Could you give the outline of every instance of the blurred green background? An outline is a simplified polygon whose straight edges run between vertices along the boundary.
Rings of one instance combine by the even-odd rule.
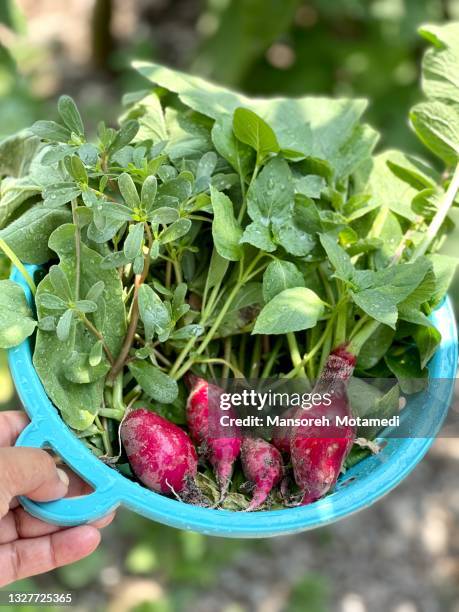
[[[367,119],[383,132],[380,147],[396,146],[412,152],[422,152],[407,126],[407,110],[419,97],[418,78],[423,46],[415,30],[425,21],[441,22],[459,18],[459,0],[64,0],[0,0],[0,138],[41,118],[54,116],[56,96],[64,92],[72,94],[92,127],[102,118],[111,123],[119,115],[121,94],[146,85],[130,68],[132,58],[152,59],[195,72],[252,94],[300,95],[305,93],[364,96],[371,100]],[[258,541],[212,539],[155,525],[123,510],[105,534],[103,546],[91,557],[75,565],[16,585],[21,590],[75,591],[75,605],[81,610],[168,612],[176,611],[273,612],[364,612],[368,611],[427,612],[459,611],[459,542],[458,453],[453,440],[439,440],[425,462],[391,497],[370,510],[331,527],[292,538]],[[5,355],[0,352],[0,409],[18,407],[8,372]],[[459,233],[452,234],[447,251],[456,252]],[[459,286],[456,282],[452,293],[458,301]],[[9,273],[0,263],[0,276]]]

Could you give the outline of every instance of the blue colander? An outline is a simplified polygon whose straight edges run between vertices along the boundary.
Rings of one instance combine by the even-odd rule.
[[[49,399],[33,366],[30,341],[26,340],[20,346],[9,351],[9,364],[18,394],[31,420],[16,442],[20,446],[53,448],[70,467],[94,488],[94,492],[85,496],[43,503],[34,502],[26,498],[21,498],[21,503],[31,515],[50,523],[65,526],[81,525],[98,519],[122,505],[145,517],[173,527],[221,537],[252,538],[291,534],[327,525],[370,506],[398,485],[415,467],[433,443],[434,437],[446,416],[451,401],[457,364],[457,333],[455,319],[451,304],[448,298],[431,316],[432,321],[442,334],[442,342],[428,366],[431,379],[442,380],[441,391],[435,394],[435,402],[428,392],[410,401],[403,412],[409,414],[411,401],[416,401],[416,424],[419,434],[409,438],[385,438],[386,445],[379,454],[366,458],[342,475],[333,493],[308,506],[270,511],[247,513],[203,508],[186,504],[157,494],[128,479],[102,462],[85,447],[66,425]],[[22,285],[29,303],[33,300],[30,291],[21,274],[15,269],[11,278]],[[33,275],[37,267],[28,266],[28,272]]]

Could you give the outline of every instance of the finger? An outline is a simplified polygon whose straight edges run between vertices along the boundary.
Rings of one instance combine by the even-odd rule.
[[[93,492],[93,488],[85,481],[66,465],[62,465],[58,468],[65,472],[69,478],[69,484],[67,493],[64,497],[75,497],[89,494]],[[13,510],[20,505],[17,498],[13,498],[9,505],[9,509]],[[0,478],[0,487],[1,485],[1,476]]]
[[[85,495],[92,493],[94,489],[85,481],[80,477],[71,469],[65,465],[60,465],[59,468],[63,470],[67,475],[69,479],[69,485],[66,497],[75,497]]]
[[[9,512],[0,522],[0,545],[9,543],[19,539],[34,538],[52,534],[69,528],[64,528],[50,524],[33,517],[22,508],[18,508],[14,511]],[[115,514],[112,513],[91,524],[99,530],[107,526],[113,521]]]
[[[56,532],[50,535],[30,539],[18,540],[0,547],[0,566],[2,570],[0,577],[0,588],[20,579],[50,571],[58,567],[72,563],[92,553],[100,543],[100,532],[92,526],[82,526]]]
[[[49,501],[63,497],[67,493],[69,482],[67,474],[56,467],[52,457],[43,450],[33,448],[18,447],[0,449],[0,516],[4,516],[13,498],[19,495],[24,495],[36,501]]]
[[[26,427],[29,422],[29,419],[25,413],[20,411],[5,411],[0,413],[0,447],[6,447],[13,446],[22,430]]]

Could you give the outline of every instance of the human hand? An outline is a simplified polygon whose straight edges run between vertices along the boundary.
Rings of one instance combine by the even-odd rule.
[[[73,474],[58,468],[50,454],[40,449],[20,447],[11,448],[19,434],[29,421],[23,412],[0,412],[0,566],[2,570],[0,576],[0,588],[20,579],[50,571],[58,567],[72,563],[92,553],[100,543],[99,529],[109,524],[113,518],[113,514],[93,524],[69,528],[63,528],[46,523],[29,515],[18,503],[16,496],[24,495],[35,501],[49,501],[68,496],[82,495],[90,491],[89,486]]]

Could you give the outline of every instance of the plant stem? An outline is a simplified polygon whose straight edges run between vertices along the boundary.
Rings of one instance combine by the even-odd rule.
[[[409,261],[414,261],[425,254],[436,236],[441,226],[447,217],[448,213],[454,202],[456,195],[459,190],[459,163],[455,170],[452,178],[443,200],[431,222],[423,239],[414,251]]]
[[[347,348],[351,354],[357,356],[365,343],[381,324],[375,320],[371,320],[366,324],[357,332],[349,343]]]
[[[223,379],[228,378],[228,377],[230,366],[229,362],[230,362],[232,347],[232,337],[230,336],[224,339],[224,359],[225,361],[224,366],[222,372],[222,377]]]
[[[141,395],[141,390],[140,386],[137,385],[137,386],[133,388],[130,392],[129,391],[123,399],[123,400],[126,405],[131,405],[131,403]]]
[[[350,335],[350,339],[352,340],[352,339],[363,326],[364,325],[370,320],[369,316],[365,314],[361,318],[356,324],[353,329]]]
[[[338,307],[336,322],[335,337],[335,346],[339,346],[345,343],[347,336],[347,302],[343,301]],[[339,292],[342,293],[342,291]]]
[[[332,316],[328,321],[324,330],[319,340],[309,352],[303,356],[301,360],[291,371],[286,374],[284,378],[292,378],[296,376],[299,370],[312,360],[318,352],[323,345],[324,347],[324,352],[326,349],[327,355],[330,350],[331,343],[333,332],[334,323],[334,319]]]
[[[33,280],[22,263],[16,255],[3,239],[0,239],[0,248],[8,258],[11,262],[21,273],[23,277],[30,289],[33,296],[35,296],[37,288]]]
[[[324,333],[324,339],[322,347],[321,355],[317,371],[317,377],[319,377],[324,367],[326,361],[330,353],[332,346],[332,340],[333,336],[332,332],[333,328],[331,325],[328,335]]]
[[[212,339],[236,296],[259,261],[265,254],[259,253],[250,264],[244,274],[240,274],[240,278],[231,291],[226,301],[221,308],[213,324],[196,352],[197,356],[202,354]],[[196,337],[190,339],[182,350],[177,359],[169,374],[177,380],[193,365],[193,359],[189,359],[182,365],[196,341]],[[201,319],[201,324],[204,325],[209,317],[211,316],[212,312],[207,305],[206,310]]]
[[[215,333],[230,307],[234,299],[246,281],[256,264],[263,255],[258,255],[253,261],[248,268],[245,275],[242,278],[233,288],[215,320],[214,323],[207,334],[197,351],[198,355],[202,353],[211,341]]]
[[[261,166],[259,163],[258,157],[257,160],[252,177],[247,190],[243,196],[243,201],[238,217],[238,222],[241,223],[244,217],[247,207],[247,195],[252,185],[256,179]]]
[[[123,388],[124,382],[122,372],[116,378],[114,382],[113,388],[112,401],[113,409],[118,412],[122,413],[124,415],[126,408],[123,399]]]
[[[171,367],[172,364],[170,360],[162,354],[159,350],[155,349],[153,349],[153,352],[156,358],[164,364],[165,366],[170,367]]]
[[[181,273],[180,263],[175,259],[174,258],[173,264],[176,281],[177,285],[183,282],[182,271]]]
[[[243,334],[241,339],[240,342],[238,354],[238,361],[239,367],[244,373],[245,369],[245,365],[246,361],[245,356],[247,345],[248,338],[247,334]]]
[[[329,302],[332,307],[335,303],[335,297],[332,289],[325,272],[322,265],[320,263],[318,267],[318,272]]]
[[[243,373],[229,360],[222,358],[215,358],[200,358],[196,359],[196,363],[211,364],[220,364],[226,367],[233,372],[236,378],[244,378]],[[221,376],[225,379],[226,377]]]
[[[117,410],[106,408],[100,408],[98,412],[99,416],[112,419],[121,422],[124,416],[124,411]]]
[[[378,212],[368,235],[369,238],[377,238],[380,236],[387,219],[389,212],[389,208],[383,205]],[[375,255],[373,252],[369,254],[369,267],[375,268]]]
[[[75,257],[76,261],[75,268],[75,301],[79,301],[80,297],[81,269],[81,238],[80,229],[76,212],[77,204],[76,198],[71,201],[72,216],[75,227]]]
[[[251,367],[249,373],[249,378],[256,378],[258,377],[261,361],[261,336],[257,335],[255,339],[254,346],[252,353]]]
[[[166,263],[165,283],[166,289],[170,289],[172,278],[172,262],[168,259]]]
[[[105,338],[89,320],[84,314],[81,318],[81,320],[85,326],[102,344],[102,346],[111,365],[115,364],[114,363],[114,359],[112,354],[110,350],[105,341]]]
[[[118,374],[122,371],[134,340],[139,319],[138,295],[140,287],[145,281],[149,273],[151,259],[150,257],[153,244],[153,237],[148,223],[145,223],[145,229],[148,239],[148,251],[144,261],[144,267],[141,275],[135,276],[134,293],[132,303],[130,321],[123,345],[118,356],[115,361],[108,375],[108,380],[114,380]]]
[[[99,415],[95,417],[95,422],[100,432],[102,439],[106,455],[109,456],[113,455],[113,449],[106,429],[99,419]]]
[[[268,378],[270,374],[282,345],[282,338],[278,338],[273,348],[270,352],[269,357],[265,364],[261,374],[261,379]]]
[[[308,335],[309,337],[309,343],[307,343],[308,353],[312,351],[321,338],[321,326],[320,322],[310,330]],[[308,359],[306,366],[306,370],[308,377],[311,381],[315,379],[315,367],[313,359]]]
[[[306,373],[304,369],[304,365],[299,349],[296,338],[293,332],[287,334],[287,339],[291,357],[292,363],[297,372],[301,378],[307,379]]]

